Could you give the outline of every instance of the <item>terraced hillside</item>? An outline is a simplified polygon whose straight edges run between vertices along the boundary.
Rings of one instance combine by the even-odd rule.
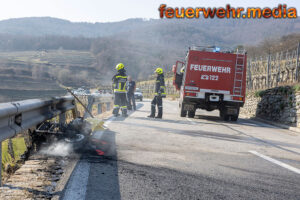
[[[4,102],[32,98],[45,98],[47,97],[64,95],[66,93],[62,86],[74,87],[87,86],[93,86],[99,84],[101,75],[93,66],[95,59],[89,52],[77,51],[55,50],[57,51],[36,51],[4,52],[0,52],[0,102]]]

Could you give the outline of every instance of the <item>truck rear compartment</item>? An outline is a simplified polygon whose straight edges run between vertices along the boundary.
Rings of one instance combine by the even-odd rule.
[[[180,115],[184,118],[187,114],[189,118],[195,116],[196,109],[204,109],[208,111],[212,111],[218,109],[220,112],[220,117],[225,120],[230,120],[234,121],[238,120],[239,110],[243,105],[245,100],[246,64],[246,54],[241,54],[213,52],[190,50],[187,55],[185,63],[182,63],[185,69],[183,76],[182,84],[180,88],[180,103],[181,111]],[[175,85],[176,80],[174,80]]]

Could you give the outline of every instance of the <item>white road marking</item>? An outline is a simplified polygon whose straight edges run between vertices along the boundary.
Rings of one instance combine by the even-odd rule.
[[[192,120],[188,118],[186,119],[191,122],[192,125],[196,125],[197,123]]]
[[[269,161],[282,167],[294,172],[298,174],[300,174],[300,169],[298,169],[294,167],[284,163],[280,161],[276,160],[272,158],[259,153],[255,151],[248,151],[251,153],[264,159]]]
[[[88,181],[90,168],[90,163],[85,161],[79,161],[71,177],[66,189],[63,200],[81,200],[85,199],[87,188]]]

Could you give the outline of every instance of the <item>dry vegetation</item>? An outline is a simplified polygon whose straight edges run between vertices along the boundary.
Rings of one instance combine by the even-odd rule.
[[[300,34],[298,33],[293,33],[295,34],[286,35],[279,38],[267,39],[263,40],[262,42],[257,45],[253,46],[247,46],[245,47],[247,50],[249,56],[252,57],[260,56],[264,56],[270,53],[272,54],[278,52],[292,50],[298,47],[298,42],[300,42]]]

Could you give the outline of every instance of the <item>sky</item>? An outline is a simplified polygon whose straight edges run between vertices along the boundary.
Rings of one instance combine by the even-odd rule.
[[[143,18],[147,19],[152,18],[157,19],[159,16],[158,8],[160,4],[166,4],[171,7],[225,7],[226,4],[230,4],[233,7],[268,7],[272,8],[284,3],[289,7],[293,7],[297,8],[297,12],[300,12],[300,0],[287,0],[283,1],[273,0],[1,0],[0,9],[0,20],[12,18],[29,17],[39,17],[46,16],[64,19],[74,22],[112,22],[125,20],[129,18]]]

